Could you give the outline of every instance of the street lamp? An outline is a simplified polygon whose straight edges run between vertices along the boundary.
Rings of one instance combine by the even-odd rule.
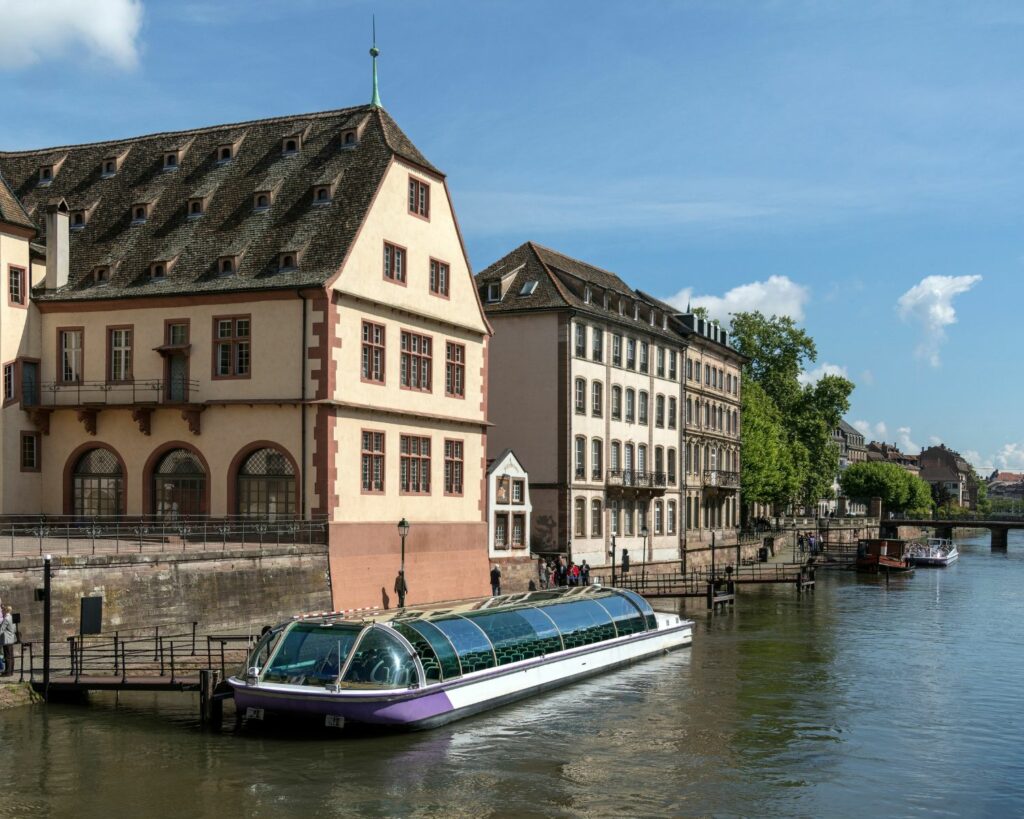
[[[611,566],[612,568],[611,583],[612,588],[616,585],[615,578],[615,566],[616,544],[616,536],[613,534],[611,538]]]
[[[649,531],[645,523],[641,530],[641,534],[643,539],[643,547],[644,551],[643,555],[644,559],[642,566],[642,584],[645,588],[645,570],[647,554],[647,542]]]
[[[410,529],[410,524],[404,517],[397,523],[398,532],[401,539],[401,559],[400,568],[404,577],[405,544],[405,541]]]

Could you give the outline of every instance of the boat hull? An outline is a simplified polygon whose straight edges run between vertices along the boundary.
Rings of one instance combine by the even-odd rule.
[[[431,728],[580,680],[584,678],[689,645],[692,641],[692,622],[659,613],[659,629],[563,652],[547,657],[523,661],[469,674],[449,682],[384,694],[348,691],[333,692],[318,688],[270,684],[247,685],[243,679],[231,678],[237,709],[244,716],[303,718],[311,722],[377,729],[412,730]]]

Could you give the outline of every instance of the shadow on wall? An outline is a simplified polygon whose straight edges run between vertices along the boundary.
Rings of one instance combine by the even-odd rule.
[[[532,549],[536,551],[548,552],[557,550],[557,522],[555,518],[549,515],[535,516],[534,521],[535,531]]]

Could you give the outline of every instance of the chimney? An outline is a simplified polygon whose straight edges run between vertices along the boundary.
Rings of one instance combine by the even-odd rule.
[[[69,277],[69,208],[63,198],[50,202],[46,207],[45,225],[46,229],[46,272],[45,285],[47,290],[55,290],[67,285]]]

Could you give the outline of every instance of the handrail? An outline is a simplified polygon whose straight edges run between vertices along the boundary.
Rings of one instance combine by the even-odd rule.
[[[73,406],[87,404],[116,405],[144,403],[151,404],[182,403],[169,398],[166,388],[170,382],[160,379],[132,379],[127,381],[91,380],[41,382],[38,386],[38,396],[30,396],[25,402],[27,406],[36,406],[35,397],[40,407]],[[193,379],[173,379],[173,386],[181,387],[190,397],[199,391],[200,381]],[[111,395],[118,399],[111,401]]]

